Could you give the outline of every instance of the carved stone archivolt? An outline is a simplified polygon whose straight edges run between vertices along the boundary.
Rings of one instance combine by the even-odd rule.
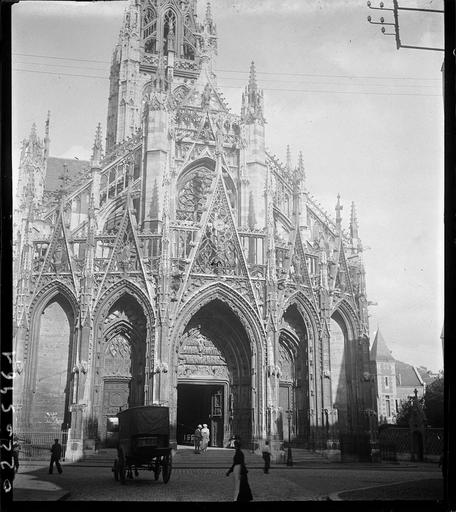
[[[46,307],[51,301],[56,300],[62,303],[62,300],[70,306],[73,321],[78,317],[79,309],[79,305],[75,295],[69,286],[60,280],[50,280],[33,298],[27,310],[27,323],[31,328],[27,330],[26,334],[24,350],[24,359],[26,359],[30,336],[34,336],[37,335],[35,328],[37,316],[42,313]],[[70,326],[70,330],[74,328],[74,326]]]
[[[197,289],[198,292],[188,296],[182,307],[175,314],[176,322],[173,328],[173,346],[175,346],[179,337],[190,320],[193,315],[197,313],[199,309],[213,300],[218,299],[227,304],[227,305],[239,319],[244,327],[249,336],[250,343],[259,351],[261,351],[266,337],[262,323],[255,310],[235,289],[224,283],[218,282],[204,286],[205,281],[201,278],[201,285]]]
[[[347,329],[349,338],[352,339],[357,338],[361,333],[361,326],[359,318],[352,306],[345,298],[339,300],[334,306],[331,312],[331,316],[333,316],[335,312],[339,312],[344,321],[345,325]]]

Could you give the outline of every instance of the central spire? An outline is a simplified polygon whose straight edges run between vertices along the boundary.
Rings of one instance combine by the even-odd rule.
[[[259,89],[256,80],[256,72],[254,63],[252,60],[250,67],[248,84],[242,96],[241,118],[246,123],[251,123],[257,121],[264,124],[265,120],[263,114],[263,91]]]
[[[257,91],[256,73],[254,61],[252,61],[250,66],[249,77],[249,85],[248,83],[249,92],[253,93]]]

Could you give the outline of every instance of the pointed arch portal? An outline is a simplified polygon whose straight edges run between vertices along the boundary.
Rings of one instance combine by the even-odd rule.
[[[253,417],[251,387],[251,365],[252,355],[248,336],[240,320],[226,304],[219,299],[215,299],[203,306],[192,316],[179,340],[177,372],[177,428],[176,437],[178,443],[188,443],[196,425],[207,423],[211,432],[210,446],[227,446],[230,436],[235,434],[246,440],[251,440]]]
[[[109,308],[106,315],[102,320],[101,334],[97,341],[95,364],[94,390],[99,390],[94,395],[93,427],[103,441],[109,446],[111,442],[111,431],[114,424],[113,419],[120,410],[145,404],[144,392],[146,381],[146,355],[147,321],[142,307],[135,297],[124,291]]]
[[[31,330],[31,345],[27,363],[23,423],[29,428],[39,431],[52,431],[57,432],[69,426],[70,421],[71,385],[71,369],[74,356],[74,328],[76,312],[72,299],[59,285],[55,285],[49,294],[38,303],[32,315]]]
[[[309,423],[310,413],[309,379],[308,362],[308,334],[306,325],[295,303],[288,307],[283,316],[279,339],[279,358],[281,370],[279,392],[279,415],[277,427],[277,431],[281,439],[305,445],[309,442],[310,427]]]

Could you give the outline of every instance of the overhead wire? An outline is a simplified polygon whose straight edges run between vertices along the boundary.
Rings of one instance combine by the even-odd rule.
[[[326,90],[320,89],[295,89],[267,87],[262,87],[263,91],[282,92],[322,93],[343,94],[366,95],[389,96],[416,96],[437,97],[442,95],[440,94],[427,94],[421,93],[399,92],[390,91],[384,92],[365,91],[361,90],[353,91]],[[109,80],[109,77],[105,76],[88,75],[82,74],[45,71],[21,69],[17,68],[13,68],[13,71],[60,76],[89,78],[103,80]],[[225,84],[217,84],[221,88],[236,89],[238,90],[243,88],[242,86],[238,86]],[[323,84],[330,86],[336,84]]]
[[[327,74],[305,73],[293,73],[277,71],[272,72],[270,71],[255,70],[257,75],[263,75],[296,76],[305,76],[314,77],[357,79],[379,79],[384,80],[388,79],[395,80],[412,80],[435,81],[440,81],[440,78],[418,77],[392,76],[360,75],[343,75]],[[91,59],[87,59],[42,55],[14,52],[12,55],[43,58],[60,60],[84,62],[90,62],[106,64],[111,64],[111,61],[106,61]],[[247,75],[249,74],[249,70],[216,69],[217,72],[236,73]]]
[[[94,68],[82,66],[74,66],[57,64],[26,62],[15,62],[16,65],[31,65],[52,67],[74,69],[79,69],[97,71],[103,71],[99,68]],[[320,82],[307,81],[298,83],[306,85],[326,85],[330,86],[335,85],[349,85],[357,87],[363,86],[374,87],[384,87],[386,84],[378,83],[373,83],[365,84],[361,83],[339,84],[331,82]],[[412,87],[427,88],[435,88],[435,85],[426,85],[406,84],[400,83],[402,84],[392,84],[389,86],[396,88],[408,88]],[[295,84],[295,81],[280,79],[282,78],[262,78],[260,83],[269,82],[280,82],[286,84]],[[222,80],[233,80],[246,82],[246,77],[240,77],[220,76],[217,77]],[[105,77],[98,77],[94,75],[86,75],[89,76],[99,78],[107,78]],[[23,71],[35,71],[33,70],[20,70]],[[318,75],[308,75],[311,76],[320,76]]]

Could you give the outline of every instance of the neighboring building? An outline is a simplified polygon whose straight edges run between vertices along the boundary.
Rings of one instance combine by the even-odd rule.
[[[423,367],[418,367],[396,360],[389,349],[379,329],[378,329],[374,339],[370,353],[371,363],[371,372],[375,377],[375,381],[377,397],[377,405],[378,419],[380,423],[395,423],[396,416],[400,409],[401,402],[410,400],[415,397],[415,390],[417,390],[417,396],[422,397],[426,391],[426,386],[439,376]]]
[[[294,166],[288,150],[285,164],[265,149],[265,107],[252,62],[239,116],[230,111],[217,85],[213,67],[218,40],[209,4],[202,22],[196,20],[196,0],[131,0],[112,59],[105,156],[102,152],[101,126],[97,128],[90,163],[50,158],[49,118],[43,142],[34,129],[23,145],[14,222],[15,286],[15,418],[18,431],[56,431],[70,428],[67,457],[77,459],[96,438],[106,441],[116,413],[122,408],[146,404],[169,405],[172,441],[181,443],[197,423],[208,422],[215,446],[226,446],[233,433],[250,442],[271,438],[274,450],[288,436],[288,421],[294,443],[315,450],[333,446],[341,433],[357,438],[373,427],[370,415],[375,408],[369,354],[369,331],[364,267],[355,209],[352,205],[348,232],[342,229],[341,205],[338,197],[333,220],[307,190],[302,154]]]

